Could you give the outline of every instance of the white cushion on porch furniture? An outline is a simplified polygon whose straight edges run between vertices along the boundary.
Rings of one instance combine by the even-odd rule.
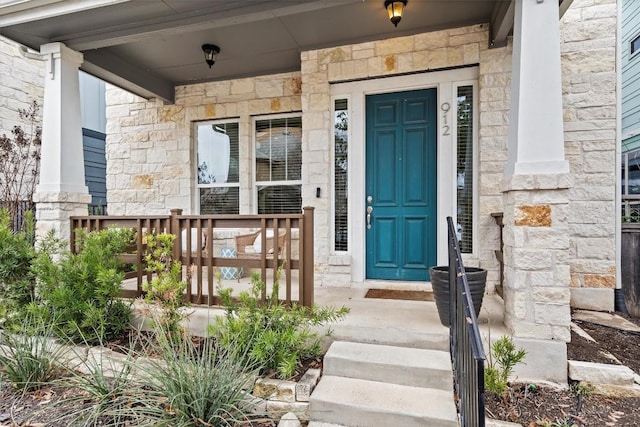
[[[253,250],[250,252],[257,253],[261,253],[262,251],[262,237],[261,233],[258,233],[253,243]],[[273,237],[274,235],[273,230],[268,230],[267,229],[266,234],[267,239]],[[272,248],[267,252],[269,253],[273,253],[273,248]]]
[[[191,228],[191,252],[196,252],[198,249],[198,230],[195,228]],[[181,244],[182,252],[187,252],[187,229],[183,229],[181,235]],[[201,243],[203,250],[206,246],[206,234],[202,233]]]

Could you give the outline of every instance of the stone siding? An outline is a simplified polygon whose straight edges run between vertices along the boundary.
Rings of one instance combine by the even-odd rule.
[[[616,284],[616,216],[620,214],[615,203],[615,195],[618,190],[616,167],[617,142],[616,138],[617,94],[616,54],[617,10],[616,0],[575,0],[564,16],[561,24],[565,143],[565,152],[573,179],[573,186],[569,191],[569,210],[567,218],[571,235],[570,248],[566,255],[569,260],[572,288],[598,288],[611,290]],[[601,296],[612,300],[602,302],[612,304],[613,294]]]
[[[16,43],[0,36],[0,68],[2,68],[2,78],[0,82],[0,134],[8,134],[13,127],[21,122],[18,116],[18,110],[27,108],[31,102],[35,101],[42,107],[44,75],[44,62],[25,58],[20,53]]]
[[[187,213],[193,212],[196,206],[194,156],[194,142],[192,136],[193,122],[224,119],[239,121],[240,191],[240,213],[253,213],[252,173],[252,116],[279,113],[300,112],[300,75],[294,72],[253,78],[180,86],[176,88],[176,103],[165,107],[160,101],[148,101],[112,86],[107,86],[106,96],[107,134],[106,154],[107,158],[107,190],[109,194],[109,213],[117,215],[166,214],[173,208],[182,208]]]
[[[479,193],[479,242],[478,259],[468,259],[468,263],[482,266],[489,271],[488,284],[490,290],[498,279],[498,264],[493,251],[499,247],[499,228],[489,214],[501,210],[502,196],[500,185],[506,159],[511,61],[511,47],[488,49],[488,25],[476,25],[466,27],[301,53],[302,85],[303,137],[309,150],[303,151],[303,163],[308,166],[303,178],[307,192],[303,192],[303,199],[313,197],[314,188],[331,188],[331,165],[328,160],[332,150],[330,85],[337,82],[418,72],[424,72],[451,67],[479,65],[480,132],[479,139],[480,172],[478,185]],[[325,286],[349,283],[350,266],[342,256],[331,256],[331,208],[329,199],[318,201],[314,199],[316,210],[316,283]],[[384,87],[385,81],[380,79],[380,88]]]

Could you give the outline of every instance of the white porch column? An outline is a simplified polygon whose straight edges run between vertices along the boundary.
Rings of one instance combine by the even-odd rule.
[[[46,65],[44,92],[43,121],[40,178],[34,198],[37,204],[37,236],[41,239],[49,230],[54,229],[59,237],[68,240],[70,236],[69,216],[86,214],[91,197],[85,184],[81,112],[79,88],[79,67],[83,60],[82,54],[71,50],[61,43],[52,43],[41,46],[40,50]]]
[[[511,99],[511,111],[507,163],[504,174],[504,280],[505,324],[513,335],[516,343],[527,350],[526,364],[519,368],[517,374],[520,379],[534,378],[566,383],[566,343],[570,338],[570,291],[568,205],[568,189],[571,184],[568,161],[564,158],[564,144],[559,17],[558,2],[553,0],[516,0],[514,35]]]
[[[564,156],[564,148],[560,43],[559,14],[557,2],[550,0],[516,0],[514,35],[511,100],[511,111],[506,175],[555,174],[569,172],[569,165]]]

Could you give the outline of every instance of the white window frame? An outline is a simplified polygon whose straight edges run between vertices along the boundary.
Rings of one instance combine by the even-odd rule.
[[[335,223],[335,172],[335,135],[333,126],[332,125],[331,140],[331,153],[330,157],[331,171],[331,175],[330,186],[331,190],[330,201],[330,216],[331,214],[330,231],[331,235],[330,242],[331,254],[350,254],[352,249],[351,230],[352,207],[351,198],[351,189],[350,187],[352,171],[352,163],[351,146],[348,144],[347,173],[348,190],[347,229],[347,251],[335,251],[335,234],[336,230]],[[332,118],[335,119],[335,112],[336,114],[335,103],[338,100],[347,100],[347,112],[349,121],[347,133],[348,143],[352,144],[352,116],[351,97],[347,95],[345,96],[333,96],[331,99],[331,106]]]
[[[478,80],[469,80],[467,81],[457,81],[452,84],[452,98],[455,102],[456,114],[453,114],[454,123],[453,130],[453,146],[455,150],[453,158],[453,166],[454,172],[457,176],[457,149],[458,145],[457,134],[457,128],[458,124],[457,115],[457,96],[459,87],[469,86],[473,86],[473,125],[472,129],[473,137],[472,143],[473,167],[473,178],[472,207],[473,211],[472,220],[472,253],[462,253],[463,259],[468,258],[475,258],[478,256],[479,216],[479,150],[478,145],[479,117]],[[454,199],[455,208],[452,217],[457,224],[457,195]],[[457,194],[457,183],[454,182],[453,194]]]
[[[241,183],[242,178],[241,173],[242,169],[241,165],[242,161],[240,154],[240,147],[241,143],[240,138],[240,121],[237,117],[230,119],[225,119],[193,122],[193,133],[194,137],[193,152],[193,177],[192,182],[195,184],[194,189],[195,209],[198,214],[200,214],[200,189],[205,188],[237,187],[239,192],[238,201],[238,212],[240,212],[242,198]],[[237,124],[239,136],[238,137],[238,164],[239,174],[237,183],[200,184],[198,181],[198,130],[199,126],[223,124],[233,124],[233,123]]]
[[[252,152],[251,156],[252,166],[252,199],[253,213],[258,214],[258,186],[265,183],[271,186],[288,186],[301,185],[301,193],[303,190],[302,169],[303,165],[302,156],[301,157],[301,176],[300,180],[268,181],[257,181],[256,138],[256,124],[258,121],[288,118],[300,118],[302,122],[302,112],[296,112],[292,113],[277,114],[254,116],[251,121],[252,129]],[[300,208],[300,213],[302,213],[302,205]],[[302,141],[301,139],[301,152],[302,150]]]

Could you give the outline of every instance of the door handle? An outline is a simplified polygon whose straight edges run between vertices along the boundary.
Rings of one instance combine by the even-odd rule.
[[[367,229],[370,229],[371,227],[371,214],[373,210],[373,208],[372,206],[368,206],[366,210],[367,214]]]

